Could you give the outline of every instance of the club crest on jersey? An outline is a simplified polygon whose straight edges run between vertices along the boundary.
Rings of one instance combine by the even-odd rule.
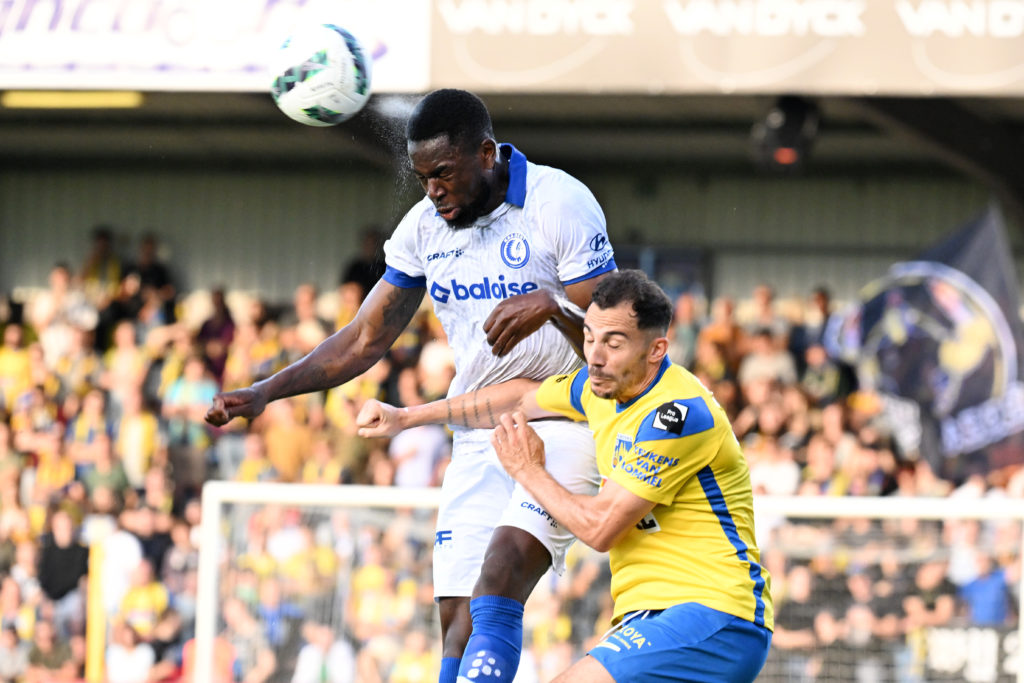
[[[668,402],[663,404],[658,408],[652,424],[654,428],[678,435],[682,433],[683,428],[688,410],[688,406],[675,402]]]
[[[504,238],[500,247],[500,254],[503,261],[508,267],[515,269],[521,268],[527,264],[529,260],[531,252],[529,244],[525,236],[521,233],[511,233]]]
[[[629,454],[633,447],[633,442],[632,437],[619,433],[617,438],[613,453],[611,468],[613,469],[617,468],[624,458]]]

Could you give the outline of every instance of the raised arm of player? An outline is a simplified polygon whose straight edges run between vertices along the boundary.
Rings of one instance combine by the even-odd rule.
[[[481,388],[469,393],[416,406],[400,408],[371,399],[365,402],[357,417],[358,435],[365,437],[393,436],[405,429],[426,424],[450,424],[473,428],[487,428],[496,426],[502,412],[520,411],[530,419],[559,415],[544,410],[536,404],[536,389],[541,382],[525,379],[515,379]]]
[[[551,321],[567,340],[579,356],[583,358],[583,321],[585,310],[589,305],[594,287],[608,273],[605,273],[565,286],[566,297],[560,297],[549,291],[537,291],[511,297],[500,302],[492,311],[483,326],[494,355],[501,356],[507,354],[512,348],[547,322]]]
[[[268,378],[245,388],[217,395],[206,415],[206,421],[219,427],[235,417],[253,418],[262,413],[267,403],[281,398],[328,389],[343,383],[362,373],[380,359],[412,319],[425,293],[425,288],[402,288],[381,280],[370,292],[352,322],[334,333],[303,358]]]

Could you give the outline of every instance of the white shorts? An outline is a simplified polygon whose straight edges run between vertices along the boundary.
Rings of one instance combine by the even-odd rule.
[[[489,440],[491,430],[478,430],[456,437],[451,461],[444,475],[433,556],[434,597],[469,597],[479,575],[485,552],[494,529],[499,526],[510,526],[525,530],[539,540],[551,553],[552,568],[560,575],[564,570],[565,554],[575,537],[551,517],[522,486],[518,484],[504,471]],[[564,420],[531,422],[545,444],[546,468],[556,480],[573,493],[595,495],[599,482],[592,432],[585,425]]]

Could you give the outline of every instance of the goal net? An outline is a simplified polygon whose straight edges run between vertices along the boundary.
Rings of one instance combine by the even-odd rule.
[[[759,498],[755,502],[761,559],[772,574],[777,626],[771,653],[759,681],[962,681],[975,682],[1024,681],[1018,626],[1022,600],[1020,554],[1024,501],[992,500],[864,498]],[[431,562],[439,490],[349,486],[321,486],[211,482],[204,486],[193,681],[201,683],[241,680],[257,671],[271,681],[435,682],[440,662],[440,632],[433,600]],[[596,643],[612,615],[606,556],[575,543],[564,576],[545,575],[526,605],[523,658],[516,683],[547,682]]]

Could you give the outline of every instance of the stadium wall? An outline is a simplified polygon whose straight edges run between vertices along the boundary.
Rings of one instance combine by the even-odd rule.
[[[152,230],[169,248],[168,258],[185,290],[218,286],[258,291],[271,301],[288,301],[296,284],[310,280],[326,290],[334,286],[344,263],[355,250],[362,227],[375,222],[391,227],[417,196],[417,188],[397,184],[392,174],[372,171],[318,172],[229,170],[47,169],[0,171],[0,292],[45,285],[48,269],[63,258],[77,268],[88,249],[90,227],[107,222],[118,232],[126,258],[134,254],[137,235]],[[816,284],[827,283],[839,297],[849,297],[894,261],[907,258],[979,212],[991,198],[986,188],[952,176],[870,173],[799,178],[770,178],[734,172],[705,174],[662,172],[644,178],[631,171],[589,170],[578,175],[590,185],[607,212],[610,233],[617,246],[693,247],[704,261],[710,293],[745,297],[758,282],[771,282],[782,296],[803,295]]]

